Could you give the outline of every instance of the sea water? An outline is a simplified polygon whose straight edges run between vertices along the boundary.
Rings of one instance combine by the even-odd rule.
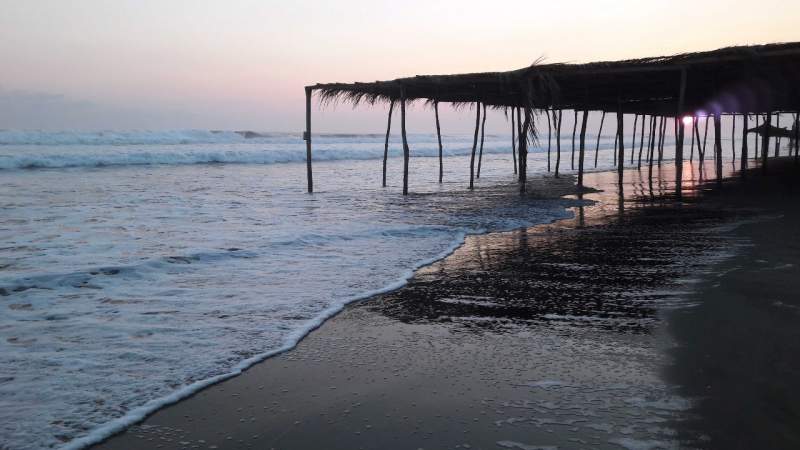
[[[98,441],[156,409],[290,347],[346,303],[401,286],[414,270],[451,252],[470,233],[505,230],[568,217],[565,201],[518,195],[509,136],[487,134],[476,191],[467,190],[472,136],[444,135],[444,183],[438,184],[438,146],[435,135],[411,135],[410,196],[401,196],[402,166],[400,140],[393,135],[388,164],[388,188],[381,187],[383,135],[320,135],[314,140],[314,195],[306,194],[305,145],[298,134],[195,131],[162,132],[32,132],[0,131],[0,449],[77,448]],[[546,173],[546,141],[530,149],[529,178]],[[613,136],[601,137],[599,169],[613,166]],[[564,139],[561,171],[570,172],[570,140]],[[589,151],[587,168],[594,165]]]

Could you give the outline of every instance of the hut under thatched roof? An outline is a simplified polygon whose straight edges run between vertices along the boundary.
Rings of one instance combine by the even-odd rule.
[[[676,118],[685,115],[715,117],[715,139],[719,140],[719,117],[724,114],[742,114],[747,129],[747,114],[766,114],[767,124],[773,112],[800,112],[800,42],[762,45],[730,47],[712,51],[617,61],[576,64],[543,64],[538,61],[528,67],[512,71],[443,75],[423,75],[386,81],[318,84],[306,87],[307,126],[306,131],[309,193],[313,188],[311,169],[311,98],[315,93],[322,105],[341,102],[353,104],[400,103],[405,162],[404,193],[407,193],[408,146],[405,137],[405,104],[423,100],[436,108],[438,129],[438,103],[443,102],[459,105],[474,103],[486,107],[516,111],[518,120],[519,152],[520,181],[524,192],[526,155],[529,138],[537,135],[532,118],[533,112],[572,110],[585,112],[580,136],[585,134],[585,118],[589,111],[616,112],[618,140],[622,146],[624,113]],[[676,153],[676,164],[682,164],[683,127],[676,126],[679,144]],[[481,107],[477,108],[475,146],[477,141]],[[581,143],[579,183],[583,169],[583,140]],[[620,156],[619,164],[620,178],[624,162]],[[678,191],[681,173],[678,167]],[[473,178],[471,161],[470,188]],[[721,170],[721,154],[718,165]]]

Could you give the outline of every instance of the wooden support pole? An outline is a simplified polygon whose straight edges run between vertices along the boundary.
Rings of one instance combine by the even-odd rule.
[[[584,109],[582,120],[580,135],[579,148],[578,180],[578,187],[581,188],[583,187],[583,172],[584,168],[585,146],[586,129],[588,116],[588,111]]]
[[[636,128],[638,123],[638,119],[639,115],[635,114],[632,137],[632,141],[630,159],[630,164],[633,164],[634,160],[635,147],[636,139]]]
[[[600,141],[603,127],[604,121],[606,114],[605,110],[604,112],[603,110],[601,117],[600,127],[599,128],[596,143],[596,148],[594,162],[594,166],[596,169],[598,162],[598,158]]]
[[[391,124],[393,109],[395,101],[391,100],[388,114],[386,135],[385,138],[385,145],[383,157],[382,184],[383,188],[387,186],[387,167],[388,153]],[[437,118],[437,126],[438,124],[438,116]]]
[[[519,141],[520,137],[523,133],[523,123],[524,121],[521,108],[517,107],[517,138],[518,160],[518,169],[521,170],[521,165],[519,153],[520,149],[519,148]],[[518,179],[519,182],[519,176]]]
[[[476,102],[476,120],[473,145],[471,153],[470,164],[470,177],[469,188],[470,190],[474,189],[474,165],[478,142],[478,138],[480,126],[481,114],[481,106],[480,102]]]
[[[700,159],[701,163],[703,163],[705,158],[707,141],[708,134],[709,116],[705,116],[705,128],[703,141],[702,150],[700,153]]]
[[[754,141],[754,160],[758,160],[759,154],[759,135],[757,132],[753,134],[755,138]],[[760,115],[756,113],[755,118],[755,129],[757,130],[759,126],[759,121]]]
[[[691,130],[690,128],[691,140],[690,161],[691,163],[693,160],[694,149],[695,143],[695,132],[697,129],[697,117],[693,115],[692,119]]]
[[[528,141],[528,135],[531,125],[531,120],[532,116],[530,107],[524,107],[524,121],[522,131],[520,134],[519,148],[520,150],[519,154],[520,158],[519,178],[520,182],[520,193],[522,194],[526,193],[527,171]]]
[[[547,171],[550,172],[551,170],[551,150],[552,126],[550,116],[550,112],[547,110],[545,110],[545,115],[547,119],[548,127],[548,137],[547,160]]]
[[[401,133],[402,137],[404,161],[403,172],[403,195],[408,195],[408,186],[409,166],[410,152],[407,140],[406,123],[406,102],[405,89],[401,89]]]
[[[646,115],[642,115],[642,120],[640,134],[640,146],[638,154],[638,159],[637,168],[640,169],[641,167],[642,154],[644,146],[644,142],[645,124]]]
[[[748,153],[747,131],[748,125],[748,115],[746,114],[742,114],[743,122],[742,138],[742,142],[740,160],[740,171],[742,177],[746,176]]]
[[[306,131],[304,136],[306,143],[307,182],[307,189],[308,193],[313,193],[312,155],[311,123],[311,109],[312,87],[305,87],[306,101]]]
[[[575,170],[575,152],[576,148],[575,143],[576,135],[578,120],[578,111],[574,109],[574,121],[572,135],[572,139],[571,162],[571,170]]]
[[[716,180],[719,185],[722,181],[722,155],[721,132],[721,118],[720,113],[714,113],[714,122],[715,144],[715,170]]]
[[[764,126],[764,130],[762,138],[762,148],[761,154],[762,160],[762,169],[765,174],[767,170],[767,163],[769,146],[769,142],[770,134],[769,132],[771,124],[772,113],[768,112],[765,119]]]
[[[731,138],[732,162],[736,163],[735,162],[736,155],[735,154],[735,139],[736,133],[735,135],[736,125],[736,114],[731,114],[732,133]]]
[[[685,131],[685,126],[681,119],[683,114],[685,95],[687,84],[687,70],[684,68],[681,73],[677,114],[675,118],[675,126],[677,131],[676,136],[675,162],[676,190],[676,197],[681,200],[682,197],[683,156],[683,147]]]
[[[649,141],[648,160],[648,178],[651,182],[652,180],[653,163],[654,161],[657,142],[658,125],[658,118],[655,116],[651,116],[651,121]]]
[[[658,165],[660,168],[663,158],[663,150],[665,142],[666,124],[666,117],[661,116],[660,123],[660,131],[658,151]]]
[[[795,149],[794,159],[795,165],[797,165],[800,157],[800,112],[796,113],[795,112],[794,135],[794,143]]]
[[[559,178],[559,171],[561,156],[561,133],[562,115],[563,111],[559,109],[557,119],[555,115],[555,111],[553,111],[554,119],[556,130],[556,146],[557,152],[556,156],[555,173],[555,178]]]
[[[778,157],[779,156],[780,144],[781,137],[778,135],[776,136],[774,151],[774,157]],[[776,124],[776,128],[780,128],[780,119],[781,115],[779,111],[778,113],[775,114]]]
[[[512,142],[512,153],[514,174],[518,173],[517,167],[516,146],[517,145],[516,138],[515,112],[515,108],[511,107],[511,120]]]
[[[439,183],[441,184],[443,181],[443,149],[441,137],[440,122],[439,118],[438,105],[438,101],[434,101],[434,106],[436,126],[438,145],[439,153],[438,151],[439,161]]]
[[[617,134],[619,146],[618,157],[617,161],[618,163],[618,175],[619,189],[621,194],[623,188],[622,185],[623,180],[624,162],[624,114],[620,106],[617,113]]]
[[[476,178],[479,179],[480,177],[482,161],[482,155],[484,143],[485,134],[486,112],[486,105],[487,104],[483,103],[483,115],[481,128],[480,147],[478,161],[477,173]]]

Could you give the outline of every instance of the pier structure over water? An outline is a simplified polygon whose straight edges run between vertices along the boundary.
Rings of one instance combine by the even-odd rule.
[[[713,120],[713,155],[717,181],[721,182],[722,152],[721,118],[730,118],[735,138],[737,121],[742,135],[739,160],[743,175],[751,157],[759,159],[757,138],[753,154],[749,154],[747,134],[753,132],[761,136],[760,164],[766,172],[771,137],[788,136],[797,162],[800,143],[800,42],[750,46],[730,47],[712,51],[618,61],[581,64],[543,64],[539,61],[526,68],[511,71],[442,75],[424,75],[385,81],[306,85],[306,146],[308,191],[313,193],[311,111],[312,96],[316,95],[321,105],[340,102],[373,105],[383,102],[390,104],[383,163],[383,184],[386,185],[386,163],[393,110],[399,105],[404,160],[403,195],[408,193],[408,165],[410,153],[406,132],[406,104],[422,100],[433,109],[439,143],[439,181],[442,181],[442,148],[438,109],[440,103],[449,103],[455,107],[474,105],[476,113],[474,137],[470,161],[469,188],[473,188],[480,175],[482,140],[487,108],[501,110],[511,115],[512,153],[521,193],[526,191],[527,150],[543,133],[536,129],[534,115],[545,115],[548,123],[548,171],[553,137],[555,142],[553,171],[557,178],[562,166],[561,134],[564,111],[573,113],[571,168],[575,168],[575,137],[580,123],[577,157],[577,183],[582,188],[585,163],[587,116],[594,111],[602,112],[595,157],[599,146],[599,136],[608,113],[616,119],[615,162],[621,183],[626,151],[630,150],[630,164],[636,159],[641,170],[643,157],[651,175],[653,164],[662,164],[665,131],[671,125],[675,133],[676,196],[680,198],[688,127],[691,139],[690,158],[694,158],[695,139],[698,147],[698,158],[704,159],[709,119]],[[634,115],[633,140],[625,143],[624,117]],[[785,113],[792,114],[791,131],[781,129],[776,122]],[[706,118],[703,140],[698,125],[698,118]],[[637,146],[636,126],[640,127]]]

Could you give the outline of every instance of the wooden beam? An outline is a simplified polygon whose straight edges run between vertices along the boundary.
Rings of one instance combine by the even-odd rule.
[[[635,113],[635,118],[633,127],[632,140],[630,159],[630,164],[633,164],[634,160],[635,147],[636,137],[636,127],[638,123],[638,119],[639,115]]]
[[[402,137],[404,161],[403,174],[403,195],[408,195],[408,187],[409,165],[410,152],[407,140],[406,125],[406,102],[405,91],[403,88],[401,95],[401,133]]]
[[[523,194],[526,192],[527,173],[527,157],[528,153],[527,149],[528,141],[527,137],[531,124],[531,109],[527,107],[523,110],[525,116],[522,131],[520,135],[519,149],[520,165],[519,171],[520,187],[520,193]]]
[[[312,161],[311,119],[311,106],[312,88],[306,86],[305,90],[306,98],[306,131],[304,136],[306,143],[307,186],[308,193],[313,193],[313,184]]]
[[[382,186],[385,187],[387,186],[387,167],[388,153],[391,124],[393,109],[395,101],[393,99],[390,103],[388,114],[386,135],[385,138],[385,144],[383,158],[382,182]]]
[[[736,155],[735,154],[735,139],[736,133],[735,135],[736,125],[736,114],[732,115],[731,114],[732,133],[731,138],[732,162],[736,163],[735,162]]]
[[[481,169],[482,161],[482,155],[484,143],[485,133],[485,126],[487,114],[486,113],[486,105],[487,104],[483,103],[483,116],[481,129],[480,148],[478,160],[477,174],[476,178],[480,178]]]
[[[693,160],[694,149],[695,143],[695,132],[697,128],[697,118],[696,116],[692,116],[692,121],[690,133],[691,135],[691,143],[690,158],[690,162],[694,161]]]
[[[781,137],[780,136],[776,136],[774,151],[774,157],[778,157],[779,156],[780,144]],[[780,118],[781,116],[779,112],[775,114],[776,120],[776,128],[780,128]],[[764,130],[767,132],[770,132],[769,128],[768,128]]]
[[[764,126],[764,131],[762,139],[762,149],[761,153],[762,159],[762,170],[765,174],[767,170],[767,164],[769,145],[769,139],[770,135],[769,131],[771,124],[772,113],[768,112],[765,119]]]
[[[722,155],[721,132],[721,118],[719,113],[715,113],[714,116],[715,147],[715,170],[716,180],[719,185],[722,181]]]
[[[571,162],[571,170],[575,170],[575,151],[576,149],[575,144],[576,134],[578,122],[578,111],[574,109],[574,121],[572,135],[572,139]]]
[[[441,137],[440,123],[438,109],[438,101],[434,101],[434,106],[436,126],[438,144],[439,170],[439,181],[440,185],[443,181],[443,149]]]
[[[587,124],[588,115],[588,111],[584,109],[583,114],[580,135],[580,142],[578,172],[578,187],[583,189],[583,173],[584,167],[585,145],[586,128]]]
[[[547,110],[545,110],[545,115],[547,119],[548,127],[548,137],[547,160],[547,171],[550,172],[551,170],[551,150],[552,130],[552,126],[550,116],[550,112]]]
[[[516,133],[515,116],[515,112],[516,108],[511,108],[511,120],[512,142],[512,154],[514,174],[517,174],[517,168],[516,147],[517,143],[516,142]]]
[[[641,167],[642,154],[644,146],[645,121],[646,115],[642,115],[642,120],[640,134],[640,146],[638,154],[638,159],[637,168],[640,169]]]
[[[621,110],[617,112],[618,138],[619,143],[618,160],[618,175],[619,189],[621,194],[623,188],[622,184],[623,180],[624,162],[624,115]]]
[[[474,189],[474,176],[475,172],[474,169],[475,157],[477,149],[481,115],[481,106],[480,102],[476,102],[476,121],[474,134],[474,138],[470,161],[470,177],[469,188],[470,190]]]
[[[596,143],[596,148],[594,162],[594,166],[596,169],[598,162],[598,158],[600,141],[603,127],[604,121],[606,115],[606,111],[603,111],[601,116],[601,120],[598,132]]]
[[[748,153],[747,131],[748,127],[748,114],[742,114],[743,121],[742,142],[740,160],[740,173],[742,177],[746,176]]]
[[[562,115],[563,111],[559,109],[557,120],[555,118],[555,111],[553,111],[554,116],[554,120],[556,123],[556,146],[557,152],[556,156],[555,173],[555,178],[559,178],[559,171],[561,155],[561,129]]]

